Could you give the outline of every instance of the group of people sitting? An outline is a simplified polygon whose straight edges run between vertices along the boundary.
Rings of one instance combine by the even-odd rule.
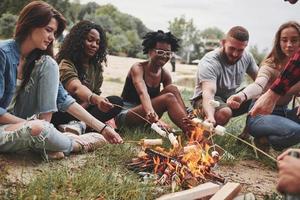
[[[114,118],[118,126],[137,126],[146,122],[135,114],[141,116],[151,123],[157,122],[164,112],[168,112],[170,119],[188,136],[189,129],[188,125],[184,120],[188,115],[186,106],[177,87],[172,84],[171,73],[163,67],[169,60],[173,53],[179,49],[179,40],[170,32],[166,33],[162,31],[149,32],[144,36],[142,45],[144,54],[148,55],[148,60],[135,63],[128,72],[121,97],[116,96],[102,97],[101,92],[101,86],[103,82],[103,68],[106,63],[107,49],[107,42],[105,32],[101,26],[90,21],[82,21],[73,26],[61,45],[57,54],[53,56],[53,41],[61,35],[66,25],[66,21],[62,14],[45,2],[39,1],[33,1],[24,7],[20,13],[16,26],[14,38],[0,42],[0,152],[15,152],[27,150],[33,150],[41,152],[46,158],[59,159],[73,152],[91,151],[105,143],[123,143],[122,137],[113,128],[105,123]],[[249,33],[244,27],[238,26],[232,27],[221,42],[221,47],[206,54],[200,61],[196,77],[196,85],[194,94],[192,98],[192,107],[201,110],[203,119],[214,125],[225,125],[231,118],[248,112],[258,97],[269,89],[272,84],[280,75],[284,68],[295,53],[300,51],[300,27],[299,23],[291,21],[280,26],[275,36],[274,45],[271,51],[259,68],[251,54],[245,50],[249,39]],[[300,143],[299,107],[288,109],[288,105],[293,97],[299,95],[300,86],[297,82],[291,89],[278,99],[274,111],[268,115],[248,115],[245,130],[249,133],[260,143],[270,145],[278,151],[296,144]],[[77,135],[69,132],[65,133],[57,129],[63,124],[71,123],[75,120],[84,122],[87,126],[85,134]],[[246,73],[254,82],[242,89],[241,87]],[[216,108],[211,104],[211,100],[219,101],[220,105]]]

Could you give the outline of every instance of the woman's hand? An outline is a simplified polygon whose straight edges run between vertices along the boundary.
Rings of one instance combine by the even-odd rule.
[[[103,97],[97,95],[97,97],[95,94],[95,98],[93,95],[92,102],[93,103],[98,107],[98,109],[104,112],[108,112],[109,110],[113,108],[113,106],[109,101],[107,98]]]
[[[228,106],[232,109],[238,109],[240,106],[245,100],[245,96],[244,94],[240,92],[240,93],[235,94],[231,96],[227,99],[227,102],[226,102]]]
[[[114,144],[118,144],[123,143],[123,139],[121,137],[114,129],[109,126],[106,126],[102,132],[102,134],[108,142]]]
[[[155,111],[151,111],[146,114],[146,119],[152,123],[154,123],[158,121],[159,119],[159,118]]]

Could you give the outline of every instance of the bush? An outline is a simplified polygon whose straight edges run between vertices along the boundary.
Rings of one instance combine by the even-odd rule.
[[[17,18],[17,16],[10,13],[4,13],[0,19],[0,36],[6,38],[11,38],[13,36],[14,28],[16,24]]]

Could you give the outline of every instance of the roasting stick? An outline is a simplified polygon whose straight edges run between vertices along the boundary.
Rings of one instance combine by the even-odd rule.
[[[229,134],[226,130],[226,134],[227,134],[232,137],[239,140],[255,149],[256,150],[263,154],[272,160],[276,162],[278,161],[273,157],[260,149],[246,141],[230,133]]]
[[[152,123],[148,120],[137,113],[129,109],[128,111],[140,118],[142,119],[149,124],[152,125]],[[168,130],[163,126],[161,126],[167,134],[170,134]],[[113,105],[120,108],[125,109],[125,108],[121,106],[116,104],[111,104]]]
[[[158,128],[157,123],[152,123],[148,120],[137,113],[129,109],[128,111],[132,113],[138,117],[142,119],[146,122],[150,124],[152,129],[154,130],[163,137],[167,137],[170,141],[173,146],[177,146],[179,145],[177,140],[173,133],[171,133],[163,126],[161,127],[165,130],[162,130],[159,126]],[[113,105],[120,108],[124,109],[125,108],[121,106],[116,104],[111,104]]]
[[[235,135],[228,132],[226,130],[224,127],[218,125],[218,126],[212,129],[208,128],[209,127],[204,125],[203,127],[208,129],[205,129],[211,132],[211,136],[210,134],[209,138],[215,135],[220,135],[222,136],[226,134],[250,146],[256,150],[263,154],[272,160],[276,162],[278,161],[273,157],[260,149],[246,141],[236,136]],[[201,122],[202,124],[203,126],[203,122]],[[215,133],[212,133],[213,132]]]

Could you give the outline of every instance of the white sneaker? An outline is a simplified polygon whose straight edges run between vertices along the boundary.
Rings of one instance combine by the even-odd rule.
[[[71,138],[76,142],[81,145],[82,148],[81,151],[86,152],[93,151],[98,148],[102,146],[107,143],[108,143],[104,136],[98,133],[94,132],[87,133],[79,136],[72,133],[66,132],[64,134]]]
[[[84,122],[80,121],[71,121],[67,124],[62,124],[58,126],[58,129],[62,132],[69,132],[73,133],[77,135],[81,135],[85,133],[86,128],[86,124]]]

